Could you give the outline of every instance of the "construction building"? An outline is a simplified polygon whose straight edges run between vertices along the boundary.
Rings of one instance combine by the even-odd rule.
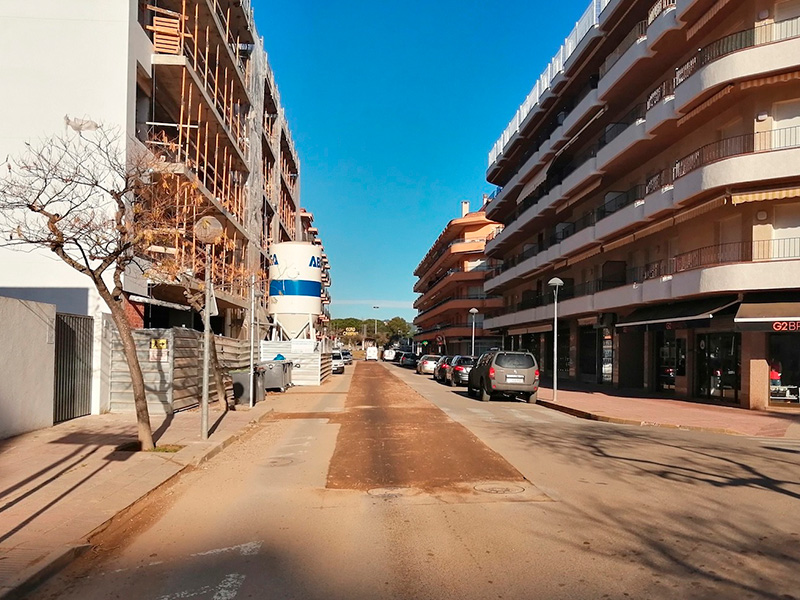
[[[200,216],[215,216],[224,228],[211,253],[211,276],[219,314],[211,320],[215,333],[234,338],[248,338],[253,295],[259,324],[267,324],[268,270],[271,244],[300,240],[321,245],[312,215],[300,205],[300,163],[249,0],[92,0],[76,3],[49,0],[35,5],[5,2],[0,10],[0,49],[5,57],[0,69],[5,91],[5,118],[0,133],[0,155],[19,155],[25,141],[66,132],[75,119],[118,128],[126,139],[136,140],[169,166],[163,171],[178,175],[168,229],[179,233],[151,247],[150,260],[165,255],[179,265],[191,291],[201,290],[207,263],[204,244],[195,239],[194,225]],[[51,253],[1,251],[0,294],[56,304],[59,312],[96,316],[93,411],[101,411],[106,383],[101,349],[103,336],[102,315],[107,311],[89,280],[60,263]],[[134,327],[200,327],[200,316],[187,308],[186,287],[166,278],[151,278],[145,268],[131,268],[123,281],[129,318]],[[323,262],[323,302],[330,303],[327,256]]]
[[[502,296],[483,292],[484,283],[493,266],[493,261],[486,258],[484,254],[486,239],[498,228],[498,224],[487,219],[483,209],[470,213],[468,200],[461,203],[461,216],[450,221],[428,251],[413,273],[418,279],[413,290],[420,294],[413,306],[419,311],[413,322],[418,332],[414,336],[415,345],[422,353],[471,355],[473,331],[475,338],[475,354],[500,345],[500,338],[484,330],[484,318],[502,306]]]
[[[503,263],[498,273],[484,284],[487,294],[503,295],[503,314],[485,320],[485,327],[506,336],[506,347],[529,348],[537,354],[545,372],[552,375],[554,295],[558,289],[558,377],[753,408],[777,404],[797,406],[800,370],[800,0],[593,0],[535,84],[490,153],[487,180],[499,187],[486,208],[487,217],[505,226],[486,246],[486,255]],[[559,288],[548,284],[554,277],[564,282]]]

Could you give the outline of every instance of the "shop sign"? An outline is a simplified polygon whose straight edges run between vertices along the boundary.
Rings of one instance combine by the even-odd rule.
[[[761,321],[737,322],[736,329],[740,331],[774,332],[777,333],[795,333],[800,332],[800,320],[765,320]]]

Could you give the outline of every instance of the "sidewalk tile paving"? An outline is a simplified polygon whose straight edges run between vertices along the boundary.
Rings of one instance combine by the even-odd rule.
[[[292,388],[283,395],[271,395],[251,409],[244,407],[224,415],[212,408],[209,419],[212,426],[219,420],[208,441],[200,440],[200,414],[198,410],[179,412],[170,419],[152,418],[159,445],[174,444],[185,446],[177,453],[134,453],[115,450],[122,444],[136,441],[136,426],[133,414],[108,414],[85,417],[0,442],[0,599],[19,597],[23,584],[45,576],[66,564],[84,548],[92,533],[101,529],[109,520],[185,469],[212,456],[273,411],[303,410],[320,398],[334,399],[334,405],[343,403],[350,379],[334,377],[317,388]],[[552,389],[542,388],[539,403],[580,417],[619,423],[682,428],[752,436],[800,439],[800,413],[759,412],[659,398],[626,397],[595,391],[559,390],[557,403],[552,402]]]

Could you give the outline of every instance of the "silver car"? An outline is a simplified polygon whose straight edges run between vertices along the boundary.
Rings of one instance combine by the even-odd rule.
[[[423,355],[419,360],[417,364],[416,369],[417,373],[422,374],[433,374],[435,368],[438,361],[441,357],[438,355]]]
[[[332,371],[334,374],[339,373],[344,373],[345,369],[345,361],[341,353],[342,352],[332,352]]]

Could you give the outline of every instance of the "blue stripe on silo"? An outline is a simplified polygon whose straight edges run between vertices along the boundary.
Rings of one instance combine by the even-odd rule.
[[[322,287],[320,281],[300,280],[274,280],[270,282],[269,291],[270,296],[276,296],[280,295],[289,296],[305,296],[318,298],[321,294]]]

